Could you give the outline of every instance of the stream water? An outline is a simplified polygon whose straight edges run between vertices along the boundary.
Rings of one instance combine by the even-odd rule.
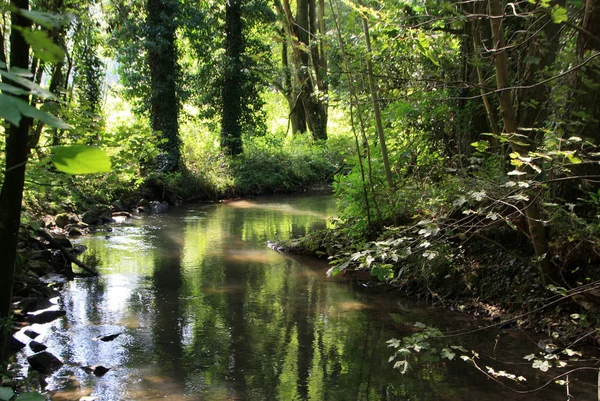
[[[327,218],[336,214],[335,201],[329,196],[269,197],[218,204],[193,204],[175,208],[167,213],[131,219],[112,225],[112,231],[82,238],[75,242],[88,246],[87,254],[99,259],[101,277],[74,280],[67,285],[58,305],[68,313],[63,319],[33,329],[42,334],[37,339],[66,364],[46,380],[53,400],[107,400],[468,400],[566,400],[565,388],[553,385],[532,394],[517,394],[490,380],[470,364],[458,359],[442,362],[423,355],[404,375],[387,360],[392,354],[385,341],[413,334],[415,321],[433,325],[444,331],[474,330],[485,324],[472,316],[414,303],[395,294],[380,294],[359,284],[326,278],[327,265],[323,261],[277,253],[267,247],[266,241],[298,236],[327,225]],[[531,365],[521,357],[536,350],[534,335],[515,331],[479,331],[447,341],[480,351],[482,370],[487,364],[498,370],[518,371]],[[522,391],[544,383],[547,378],[525,369],[529,374],[526,386],[512,385]],[[86,372],[82,367],[97,365],[111,368],[102,378]],[[99,336],[121,334],[112,341],[98,341]]]

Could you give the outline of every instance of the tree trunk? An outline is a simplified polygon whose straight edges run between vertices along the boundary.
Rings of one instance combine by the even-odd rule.
[[[486,114],[491,131],[494,136],[493,142],[497,148],[498,139],[497,138],[500,133],[495,111],[493,110],[490,102],[486,94],[485,81],[482,69],[479,61],[480,57],[479,48],[481,41],[480,33],[479,32],[480,26],[479,21],[474,21],[472,28],[472,37],[474,48],[473,50],[476,58],[476,70],[481,97],[485,108]]]
[[[326,64],[321,58],[322,50],[318,44],[322,43],[317,38],[317,16],[324,14],[317,9],[315,0],[297,0],[296,5],[296,17],[292,14],[289,0],[283,0],[283,3],[276,2],[276,7],[285,20],[284,29],[292,48],[292,59],[295,76],[292,93],[295,102],[289,104],[295,108],[298,103],[303,108],[306,126],[312,133],[314,140],[327,140],[327,103]],[[319,26],[324,27],[324,21],[319,21]],[[290,115],[296,112],[291,108]]]
[[[500,105],[505,128],[509,138],[511,148],[523,156],[527,155],[529,151],[533,150],[519,144],[515,137],[518,131],[516,112],[512,102],[510,90],[504,90],[509,87],[509,75],[505,47],[504,34],[502,26],[503,6],[502,0],[489,0],[491,30],[495,52],[495,60],[497,87],[501,91],[499,95]],[[559,271],[551,261],[546,233],[546,228],[543,221],[539,198],[535,197],[524,209],[527,220],[530,237],[538,262],[538,268],[541,280],[544,285],[560,283]]]
[[[178,4],[177,0],[147,0],[147,29],[148,33],[147,48],[148,63],[150,71],[151,97],[150,102],[151,128],[167,141],[159,145],[164,153],[159,161],[159,169],[165,172],[179,171],[181,160],[180,139],[178,129],[179,100],[177,94],[177,81],[178,75],[177,54],[175,44],[175,37],[176,25],[174,21]]]
[[[378,88],[375,82],[371,57],[372,52],[367,18],[363,14],[362,21],[362,25],[365,38],[367,53],[366,64],[367,62],[367,71],[373,107],[375,118],[378,137],[381,150],[387,184],[390,190],[394,188],[393,178],[390,166],[381,115],[379,104]]]
[[[288,35],[285,34],[285,27],[281,33],[282,44],[281,55],[281,59],[284,78],[280,89],[284,95],[288,103],[289,109],[289,126],[291,124],[292,134],[306,132],[306,118],[304,112],[304,110],[298,100],[298,95],[294,88],[291,73],[291,68],[289,64],[288,47]],[[279,5],[278,10],[281,15],[281,6]]]
[[[242,70],[242,55],[244,51],[244,40],[242,30],[241,5],[241,0],[228,0],[226,4],[226,17],[225,24],[226,40],[225,44],[226,58],[223,87],[222,88],[222,102],[223,108],[222,112],[221,143],[223,149],[228,153],[234,156],[242,153],[242,129],[241,125],[243,73]]]
[[[1,262],[0,269],[0,363],[6,362],[9,341],[12,334],[9,326],[5,324],[11,315],[12,296],[21,212],[21,207],[28,151],[27,146],[27,138],[32,119],[22,117],[19,126],[10,125],[7,131],[6,140],[6,161],[4,179],[0,193],[0,258]],[[10,68],[28,69],[29,65],[29,46],[17,29],[12,29],[10,39]],[[31,25],[31,21],[15,12],[11,14],[11,23],[13,27],[21,27],[28,30]],[[14,8],[29,10],[29,0],[12,0],[11,4]],[[28,101],[28,95],[22,95],[21,100]]]

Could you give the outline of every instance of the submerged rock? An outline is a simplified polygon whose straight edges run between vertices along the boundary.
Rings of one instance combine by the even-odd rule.
[[[81,254],[87,250],[87,246],[79,244],[75,246],[74,246],[71,252],[73,255],[77,255]]]
[[[169,208],[169,206],[167,202],[163,202],[154,201],[150,202],[151,213],[165,213]]]

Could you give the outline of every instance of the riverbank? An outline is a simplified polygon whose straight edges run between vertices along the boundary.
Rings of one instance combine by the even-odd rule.
[[[415,249],[413,253],[403,254],[402,244],[408,239],[397,235],[403,229],[399,227],[388,227],[386,231],[372,241],[357,241],[349,236],[343,224],[339,227],[309,234],[302,238],[298,238],[271,245],[277,251],[313,255],[330,261],[331,267],[328,274],[360,282],[365,288],[412,297],[444,308],[466,312],[488,320],[490,327],[510,327],[537,331],[544,334],[561,348],[585,338],[585,344],[600,344],[596,307],[594,299],[600,288],[600,282],[588,280],[570,288],[545,286],[539,281],[535,259],[526,237],[508,227],[468,239],[463,238],[445,241],[444,245],[425,249]],[[436,239],[430,238],[432,244]]]

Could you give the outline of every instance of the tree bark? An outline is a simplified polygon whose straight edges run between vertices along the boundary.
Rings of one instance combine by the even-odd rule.
[[[20,224],[22,199],[28,151],[27,144],[28,131],[32,123],[31,119],[23,117],[20,122],[19,126],[10,125],[7,131],[6,140],[6,161],[4,179],[0,193],[0,258],[1,262],[0,273],[0,364],[7,360],[9,340],[12,334],[6,323],[12,312],[12,295],[17,253],[18,236]],[[29,45],[17,29],[12,29],[10,39],[10,68],[16,68],[29,69]],[[28,30],[31,25],[31,21],[14,11],[11,15],[11,27],[21,27]],[[29,0],[12,0],[11,5],[17,9],[29,10]],[[28,95],[21,95],[21,100],[28,101]]]
[[[242,104],[242,87],[244,79],[242,69],[242,57],[244,50],[244,41],[242,29],[241,6],[241,0],[228,0],[226,3],[226,17],[225,24],[226,40],[225,44],[226,56],[224,79],[222,90],[222,102],[223,108],[222,112],[221,143],[222,147],[228,153],[234,156],[242,153],[242,129],[241,124]]]
[[[481,97],[486,111],[486,114],[491,131],[494,136],[493,142],[497,148],[498,139],[497,138],[500,133],[495,113],[486,94],[485,81],[482,69],[479,63],[480,54],[479,53],[479,48],[481,41],[479,30],[480,28],[478,21],[474,21],[472,29],[472,37],[474,48],[474,54],[477,59],[476,68]]]
[[[511,148],[516,152],[525,157],[531,149],[519,144],[515,137],[518,131],[516,111],[513,105],[510,91],[505,90],[509,85],[509,74],[505,48],[504,33],[502,25],[504,12],[502,0],[489,0],[490,21],[495,52],[495,63],[497,86],[500,91],[499,96],[500,105],[506,133],[508,134]],[[524,209],[527,220],[530,237],[538,263],[538,269],[541,281],[545,285],[560,283],[560,275],[558,270],[552,262],[550,257],[546,229],[543,221],[539,198],[535,197]]]
[[[387,184],[390,190],[394,188],[393,176],[391,171],[383,127],[379,102],[378,88],[375,82],[371,57],[372,53],[369,31],[368,22],[365,16],[363,14],[362,21],[362,26],[366,44],[367,54],[366,58],[368,79],[375,119],[377,132],[382,156]]]
[[[291,98],[298,100],[293,105],[300,104],[303,109],[307,128],[311,131],[314,140],[327,140],[327,124],[328,112],[327,102],[326,65],[320,56],[324,50],[319,48],[321,41],[317,39],[318,35],[317,28],[317,15],[325,15],[317,7],[315,0],[297,0],[296,5],[296,17],[292,13],[289,0],[283,0],[283,3],[276,2],[276,7],[285,19],[284,29],[292,48],[292,59],[295,76]],[[319,26],[324,27],[324,21],[319,21]],[[292,109],[290,114],[295,113]]]
[[[147,48],[148,63],[150,71],[151,95],[150,104],[151,124],[152,130],[160,134],[161,138],[168,141],[159,145],[163,153],[158,166],[163,172],[170,172],[179,170],[181,166],[181,141],[179,136],[178,117],[180,104],[177,92],[177,82],[179,70],[177,62],[177,54],[175,42],[175,33],[176,29],[175,16],[178,5],[177,0],[147,0],[147,29],[148,33]]]

